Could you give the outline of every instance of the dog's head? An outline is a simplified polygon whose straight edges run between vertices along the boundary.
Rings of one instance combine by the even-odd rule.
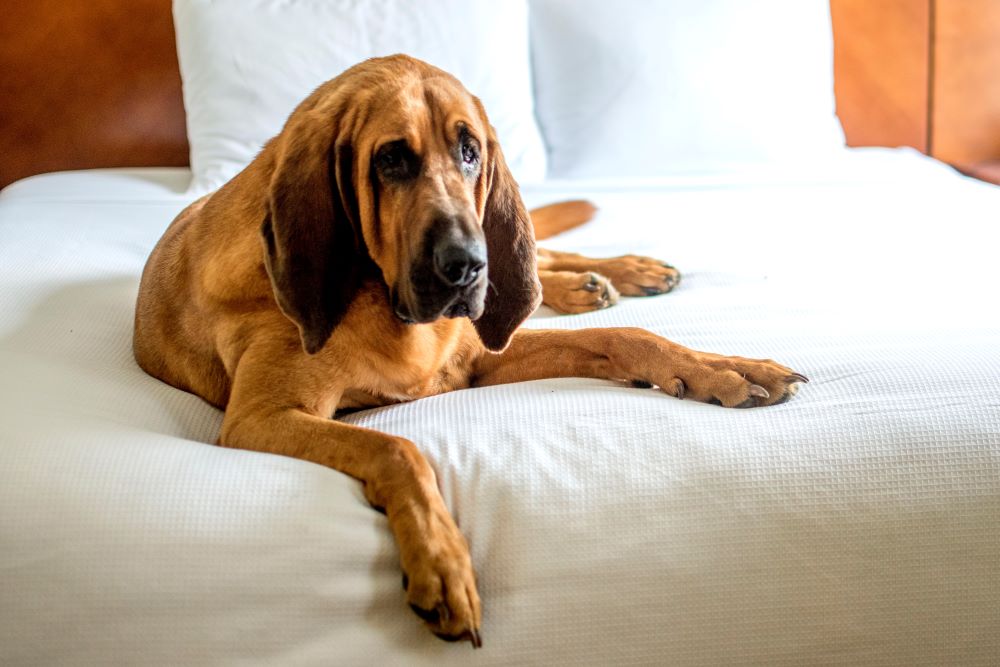
[[[530,220],[481,103],[451,75],[406,55],[365,61],[320,87],[293,112],[280,135],[273,140],[268,212],[262,227],[266,265],[280,309],[299,327],[306,352],[314,353],[321,349],[348,308],[364,276],[366,265],[379,268],[396,316],[407,323],[425,323],[444,317],[470,317],[487,349],[503,350],[517,326],[537,307],[541,293],[536,274],[534,239]]]

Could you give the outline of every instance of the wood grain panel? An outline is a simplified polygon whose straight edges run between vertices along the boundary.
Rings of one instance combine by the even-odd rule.
[[[848,146],[913,146],[925,152],[927,145],[927,106],[929,7],[927,0],[831,0],[835,45],[835,63],[837,110],[845,130]]]
[[[1000,0],[936,0],[936,24],[932,154],[941,160],[962,165],[1000,158]]]
[[[2,0],[0,7],[0,169],[0,187],[21,177],[50,170],[109,166],[186,165],[189,156],[169,0]]]

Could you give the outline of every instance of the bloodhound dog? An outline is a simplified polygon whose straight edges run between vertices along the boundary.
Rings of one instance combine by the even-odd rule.
[[[662,390],[669,395],[733,407],[768,405],[786,400],[806,378],[775,362],[695,352],[640,328],[560,330],[518,329],[543,299],[563,311],[576,312],[609,306],[620,293],[638,296],[667,291],[678,281],[677,271],[655,260],[632,256],[603,260],[537,250],[531,222],[481,103],[449,74],[409,57],[395,56],[365,61],[318,88],[295,109],[282,130],[238,176],[181,212],[152,252],[142,276],[135,316],[134,355],[145,372],[225,410],[218,445],[296,457],[332,468],[362,481],[367,501],[385,512],[398,545],[407,601],[436,635],[481,646],[481,604],[468,545],[442,501],[433,469],[412,441],[333,420],[336,411],[385,405],[465,388],[567,376],[610,379]],[[536,210],[536,222],[550,232],[587,220],[594,209],[577,201]]]

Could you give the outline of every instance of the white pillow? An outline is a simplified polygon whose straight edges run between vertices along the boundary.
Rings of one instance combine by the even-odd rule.
[[[319,85],[366,58],[403,52],[424,60],[456,75],[471,92],[481,98],[496,130],[513,173],[522,183],[544,179],[545,151],[534,117],[528,39],[528,11],[525,0],[436,0],[432,3],[397,0],[174,0],[173,7],[193,172],[192,192],[200,193],[217,188],[251,161],[265,142],[278,133],[293,108]]]
[[[708,172],[810,158],[842,150],[845,137],[835,115],[831,18],[827,0],[530,0],[530,22],[536,97],[536,111],[549,152],[549,177],[651,177],[681,173]]]

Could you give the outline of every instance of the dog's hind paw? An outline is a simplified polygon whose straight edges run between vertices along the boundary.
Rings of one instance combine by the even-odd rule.
[[[619,257],[595,260],[595,270],[608,278],[622,296],[651,296],[671,292],[680,282],[682,276],[676,268],[657,259],[635,255],[627,255]]]

